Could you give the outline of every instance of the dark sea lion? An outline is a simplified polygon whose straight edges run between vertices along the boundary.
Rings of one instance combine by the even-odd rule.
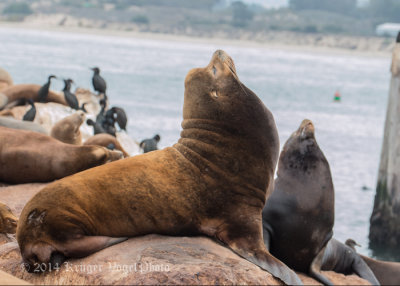
[[[51,137],[35,132],[0,127],[0,182],[11,183],[46,182],[62,178],[84,170],[90,168],[112,161],[117,160],[122,158],[122,153],[118,151],[111,151],[103,147],[97,146],[77,146],[63,143]]]
[[[85,117],[85,113],[82,111],[77,111],[77,112],[64,118],[56,123],[51,130],[50,136],[60,141],[65,143],[77,145],[81,145],[82,141],[82,136],[80,131],[80,127],[84,121]]]
[[[329,164],[316,141],[314,133],[314,126],[310,120],[304,120],[298,129],[290,137],[285,144],[279,158],[277,176],[274,189],[263,210],[262,216],[263,220],[264,240],[271,253],[294,270],[310,274],[310,276],[325,284],[332,285],[331,281],[321,274],[321,261],[326,245],[333,235],[334,215],[334,189]]]
[[[400,285],[400,263],[396,262],[383,261],[375,259],[359,254],[363,261],[367,264],[374,274],[379,282],[383,285]],[[347,246],[352,248],[355,253],[355,247],[356,243],[353,239],[349,239],[345,242]]]
[[[0,202],[0,233],[13,234],[16,232],[18,218],[14,215],[9,207],[3,203]]]
[[[39,263],[58,263],[69,257],[83,257],[130,237],[153,233],[168,235],[208,235],[224,243],[240,256],[268,271],[288,284],[303,284],[295,273],[268,252],[263,242],[261,212],[272,186],[275,167],[279,153],[279,140],[273,116],[256,95],[239,81],[232,59],[224,51],[216,51],[208,66],[191,70],[186,77],[181,139],[172,147],[125,159],[79,173],[51,184],[34,196],[23,208],[17,230],[17,238],[24,262],[29,266]]]
[[[370,268],[364,261],[359,254],[358,254],[350,247],[332,238],[328,243],[324,252],[322,260],[322,265],[321,269],[327,271],[333,270],[333,271],[347,275],[355,273],[362,278],[367,280],[373,285],[378,285],[380,284],[373,272]]]
[[[13,118],[3,117],[0,116],[0,126],[1,126],[14,129],[27,130],[40,133],[47,135],[48,135],[48,133],[46,129],[42,126],[41,125],[34,122],[24,121],[18,120]]]
[[[31,99],[36,102],[40,99],[38,93],[41,86],[36,84],[19,84],[17,85],[13,85],[8,88],[1,91],[2,96],[0,96],[0,109],[4,108],[8,104],[12,102],[16,101],[20,99]],[[54,102],[58,103],[69,106],[62,95],[53,91],[49,91],[46,101],[49,102]],[[4,99],[5,96],[5,101]]]
[[[124,157],[129,157],[129,155],[124,149],[116,138],[109,134],[103,133],[101,134],[97,134],[87,139],[83,144],[84,145],[96,145],[106,147],[110,145],[111,144],[113,144],[114,148],[120,151],[124,154]]]

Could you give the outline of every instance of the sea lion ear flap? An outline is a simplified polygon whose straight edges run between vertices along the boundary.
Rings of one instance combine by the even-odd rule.
[[[40,224],[43,223],[44,217],[45,219],[46,211],[39,212],[37,209],[35,209],[29,213],[28,218],[28,224],[33,224],[35,226]]]

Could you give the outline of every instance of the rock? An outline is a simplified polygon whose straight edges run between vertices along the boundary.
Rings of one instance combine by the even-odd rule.
[[[34,284],[169,284],[253,284],[274,285],[282,283],[270,274],[257,266],[238,256],[227,248],[206,237],[171,237],[155,235],[148,235],[141,237],[137,237],[103,250],[83,259],[69,260],[61,266],[59,270],[54,270],[43,275],[25,272],[21,262],[21,258],[17,244],[13,242],[0,246],[0,269],[17,277]],[[334,284],[349,285],[370,285],[366,281],[354,275],[346,276],[332,272],[324,272]],[[305,284],[314,285],[320,285],[319,283],[303,274],[298,274]]]
[[[17,278],[2,271],[0,271],[0,278],[1,284],[6,285],[32,285],[28,283],[27,282]]]

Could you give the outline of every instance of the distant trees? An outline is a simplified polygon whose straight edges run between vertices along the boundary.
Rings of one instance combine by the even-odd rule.
[[[289,7],[294,10],[323,10],[332,12],[348,14],[356,10],[357,6],[357,0],[289,0]],[[377,1],[386,3],[386,1],[376,0]]]
[[[16,2],[18,3],[13,3],[6,6],[3,10],[3,14],[13,14],[28,15],[33,13],[33,12],[28,4],[24,2]]]
[[[400,1],[398,0],[370,0],[370,4],[369,5],[368,10],[371,15],[372,16],[378,18],[383,18],[387,21],[400,22]]]
[[[245,27],[247,26],[249,22],[251,22],[254,16],[253,12],[249,9],[247,5],[240,1],[236,1],[231,4],[232,10],[232,25],[236,27]]]

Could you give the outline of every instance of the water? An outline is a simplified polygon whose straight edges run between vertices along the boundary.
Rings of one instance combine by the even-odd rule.
[[[371,255],[368,245],[369,218],[372,211],[375,184],[377,175],[390,77],[389,68],[391,59],[338,54],[322,54],[282,51],[274,49],[242,47],[228,45],[198,44],[183,42],[62,33],[0,29],[0,65],[11,73],[16,83],[44,83],[49,74],[71,78],[81,87],[91,88],[92,71],[88,67],[99,66],[108,85],[108,94],[112,104],[126,109],[129,118],[128,129],[129,135],[138,140],[151,137],[158,132],[161,136],[161,147],[172,145],[179,137],[182,111],[185,74],[192,68],[205,66],[216,49],[221,48],[227,51],[235,61],[240,80],[258,95],[274,114],[282,145],[305,117],[311,119],[316,127],[316,137],[330,164],[336,191],[336,212],[334,234],[341,242],[350,237],[362,245],[361,253]],[[337,88],[342,94],[342,103],[334,103],[332,99]],[[63,85],[61,81],[54,81],[52,88],[60,90]]]

